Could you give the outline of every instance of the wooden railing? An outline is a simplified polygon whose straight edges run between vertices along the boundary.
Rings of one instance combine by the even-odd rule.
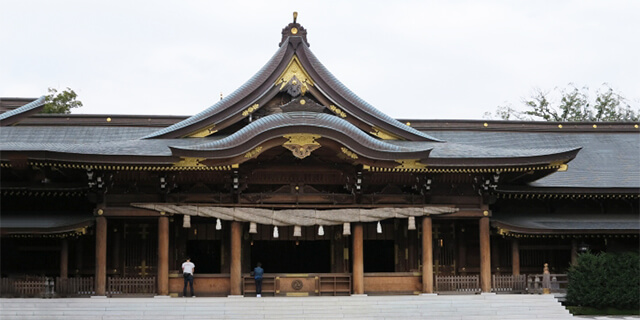
[[[492,283],[491,287],[492,292],[509,293],[522,293],[526,292],[527,288],[527,279],[526,275],[492,275]]]
[[[481,291],[478,275],[470,275],[466,276],[436,276],[435,287],[435,291],[441,293],[446,292],[453,293],[451,292],[460,293],[476,293]]]
[[[92,277],[61,278],[57,276],[55,284],[55,291],[57,295],[62,296],[74,296],[91,295],[95,294],[94,285],[94,278]]]
[[[53,297],[54,292],[53,287],[54,283],[53,278],[49,278],[41,276],[24,276],[20,278],[2,278],[0,281],[0,293],[4,296],[34,297]]]
[[[108,277],[107,282],[107,296],[122,295],[152,295],[156,294],[156,277]]]
[[[568,281],[568,277],[567,274],[550,274],[550,293],[566,293]],[[543,282],[543,274],[531,274],[527,276],[527,293],[539,294],[543,293],[544,289]]]

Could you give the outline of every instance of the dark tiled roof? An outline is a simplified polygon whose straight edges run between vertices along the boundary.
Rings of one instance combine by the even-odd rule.
[[[308,58],[314,69],[320,76],[327,81],[328,85],[345,99],[368,114],[372,115],[390,125],[399,129],[400,130],[409,132],[417,136],[433,141],[440,141],[439,139],[414,129],[392,118],[386,114],[380,111],[359,97],[337,79],[315,56],[307,46],[302,46],[302,49]]]
[[[201,144],[184,148],[192,150],[207,150],[212,151],[218,149],[228,148],[239,145],[252,138],[262,132],[274,129],[298,126],[326,128],[340,132],[355,140],[360,144],[371,149],[384,152],[416,152],[429,150],[432,146],[426,146],[423,144],[404,145],[390,144],[384,141],[378,140],[366,134],[348,122],[336,116],[327,114],[310,112],[290,112],[288,113],[275,114],[261,118],[228,137],[205,144]],[[346,144],[343,140],[338,142]]]
[[[158,137],[177,130],[184,128],[201,121],[235,104],[262,84],[270,74],[274,72],[284,57],[287,50],[287,46],[282,46],[274,55],[256,74],[240,87],[232,93],[212,106],[197,114],[173,125],[145,136],[145,138],[149,138]]]
[[[632,232],[640,231],[640,217],[636,214],[571,214],[567,213],[551,214],[516,214],[511,212],[502,214],[495,213],[492,219],[492,223],[494,226],[506,228],[525,233],[542,233],[550,231],[560,231],[564,232],[577,231],[597,231],[601,230],[616,231],[626,230]]]
[[[454,131],[428,131],[427,133],[443,139],[449,142],[441,148],[436,148],[431,152],[431,157],[441,157],[446,149],[454,145],[458,156],[463,156],[468,147],[467,157],[473,157],[474,150],[486,150],[483,152],[493,152],[506,147],[510,150],[534,149],[555,149],[559,150],[577,147],[583,147],[575,159],[571,161],[566,172],[558,172],[532,183],[534,187],[616,188],[640,188],[640,136],[637,132],[619,133],[605,133],[601,132],[587,133],[524,132]]]
[[[41,96],[41,97],[21,107],[0,114],[0,125],[7,126],[5,125],[10,125],[16,122],[21,115],[25,115],[31,112],[36,112],[38,108],[42,107],[45,102],[45,96]]]

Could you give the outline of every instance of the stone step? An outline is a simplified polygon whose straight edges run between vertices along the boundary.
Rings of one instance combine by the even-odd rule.
[[[0,319],[115,319],[119,320],[138,319],[342,319],[414,319],[427,318],[448,320],[453,319],[568,319],[573,317],[553,296],[541,295],[488,295],[451,296],[441,295],[413,296],[368,296],[322,297],[216,298],[103,298],[96,299],[78,298],[50,299],[0,299]]]

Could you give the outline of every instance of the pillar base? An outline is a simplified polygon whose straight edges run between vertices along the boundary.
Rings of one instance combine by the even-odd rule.
[[[435,293],[422,293],[418,295],[422,296],[436,296],[439,294]]]
[[[231,298],[244,298],[244,295],[229,295],[226,297]]]
[[[480,295],[497,295],[497,293],[493,292],[481,292]]]
[[[369,295],[366,294],[351,294],[351,297],[365,297]]]
[[[169,295],[157,295],[152,298],[156,299],[154,298],[163,299],[167,299],[172,297]]]
[[[90,296],[91,299],[105,299],[109,297],[106,296]]]

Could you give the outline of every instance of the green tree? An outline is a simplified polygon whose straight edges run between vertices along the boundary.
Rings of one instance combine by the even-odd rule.
[[[556,103],[551,97],[551,92],[535,89],[531,97],[523,101],[526,111],[520,111],[509,105],[499,106],[494,115],[489,112],[485,113],[484,117],[489,119],[496,118],[504,120],[519,120],[534,121],[538,120],[566,122],[577,121],[602,122],[625,121],[640,121],[640,110],[635,110],[622,95],[616,92],[606,84],[597,93],[594,101],[589,100],[589,91],[587,87],[579,89],[571,84],[569,88],[560,90],[560,99]]]
[[[71,113],[71,109],[83,106],[82,101],[76,100],[77,94],[73,90],[67,87],[67,89],[59,93],[55,88],[48,88],[49,94],[45,96],[45,104],[42,113],[50,113],[67,114]]]

